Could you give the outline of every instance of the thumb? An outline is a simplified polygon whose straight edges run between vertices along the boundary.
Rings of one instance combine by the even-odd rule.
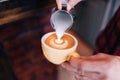
[[[69,63],[71,66],[76,67],[80,66],[82,62],[83,62],[85,57],[80,56],[80,58],[76,57],[71,57],[69,61]]]
[[[62,8],[62,1],[60,0],[56,0],[57,6],[60,11]]]
[[[67,10],[69,11],[73,8],[75,8],[73,7],[81,1],[83,0],[69,0],[68,4],[67,5]]]

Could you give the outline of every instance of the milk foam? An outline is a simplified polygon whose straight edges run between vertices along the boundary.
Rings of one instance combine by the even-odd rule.
[[[60,41],[60,42],[55,41],[57,40],[57,35],[55,34],[53,34],[48,37],[47,38],[45,42],[46,44],[53,48],[60,49],[66,49],[71,48],[74,44],[74,39],[68,35],[64,34],[66,35],[63,35],[61,40]]]
[[[57,39],[57,43],[61,43],[63,41],[61,39],[65,32],[65,31],[56,30]]]

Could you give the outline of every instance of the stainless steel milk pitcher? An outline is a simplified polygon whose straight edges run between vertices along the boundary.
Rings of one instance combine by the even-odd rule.
[[[62,0],[62,10],[56,10],[51,16],[51,17],[50,21],[52,26],[56,31],[56,29],[60,29],[65,31],[70,29],[72,27],[73,21],[73,17],[71,13],[67,11],[66,12],[67,1],[66,0]]]

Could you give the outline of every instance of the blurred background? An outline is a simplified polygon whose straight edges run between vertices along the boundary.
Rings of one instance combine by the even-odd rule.
[[[57,65],[55,65],[47,61],[42,53],[40,40],[43,35],[48,32],[53,31],[54,31],[51,26],[50,23],[51,10],[56,6],[55,0],[5,0],[1,0],[0,3],[0,80],[74,80],[72,75],[68,72]],[[120,4],[120,0],[84,0],[77,5],[75,6],[74,11],[76,18],[75,16],[75,21],[72,28],[75,33],[87,43],[92,47],[94,48],[96,39],[100,31],[104,29],[106,25],[114,14]]]
[[[120,5],[120,1],[118,0],[86,0],[82,2],[77,5],[76,8],[77,17],[76,22],[76,27],[74,27],[75,31],[78,34],[93,47],[94,47],[96,38],[99,33],[99,31],[105,28],[107,23],[108,23],[111,18],[119,6]]]

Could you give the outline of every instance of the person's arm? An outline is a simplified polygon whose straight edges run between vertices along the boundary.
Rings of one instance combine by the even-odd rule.
[[[67,11],[69,11],[77,4],[81,1],[83,0],[66,0],[68,1],[67,6]],[[56,0],[57,5],[59,10],[63,9],[62,8],[62,0]]]
[[[62,67],[68,70],[69,71],[74,75],[75,79],[76,80],[120,80],[120,57],[116,56],[114,56],[102,53],[99,53],[99,54],[92,56],[87,57],[83,57],[79,58],[71,57],[71,60],[68,62],[62,64]]]

